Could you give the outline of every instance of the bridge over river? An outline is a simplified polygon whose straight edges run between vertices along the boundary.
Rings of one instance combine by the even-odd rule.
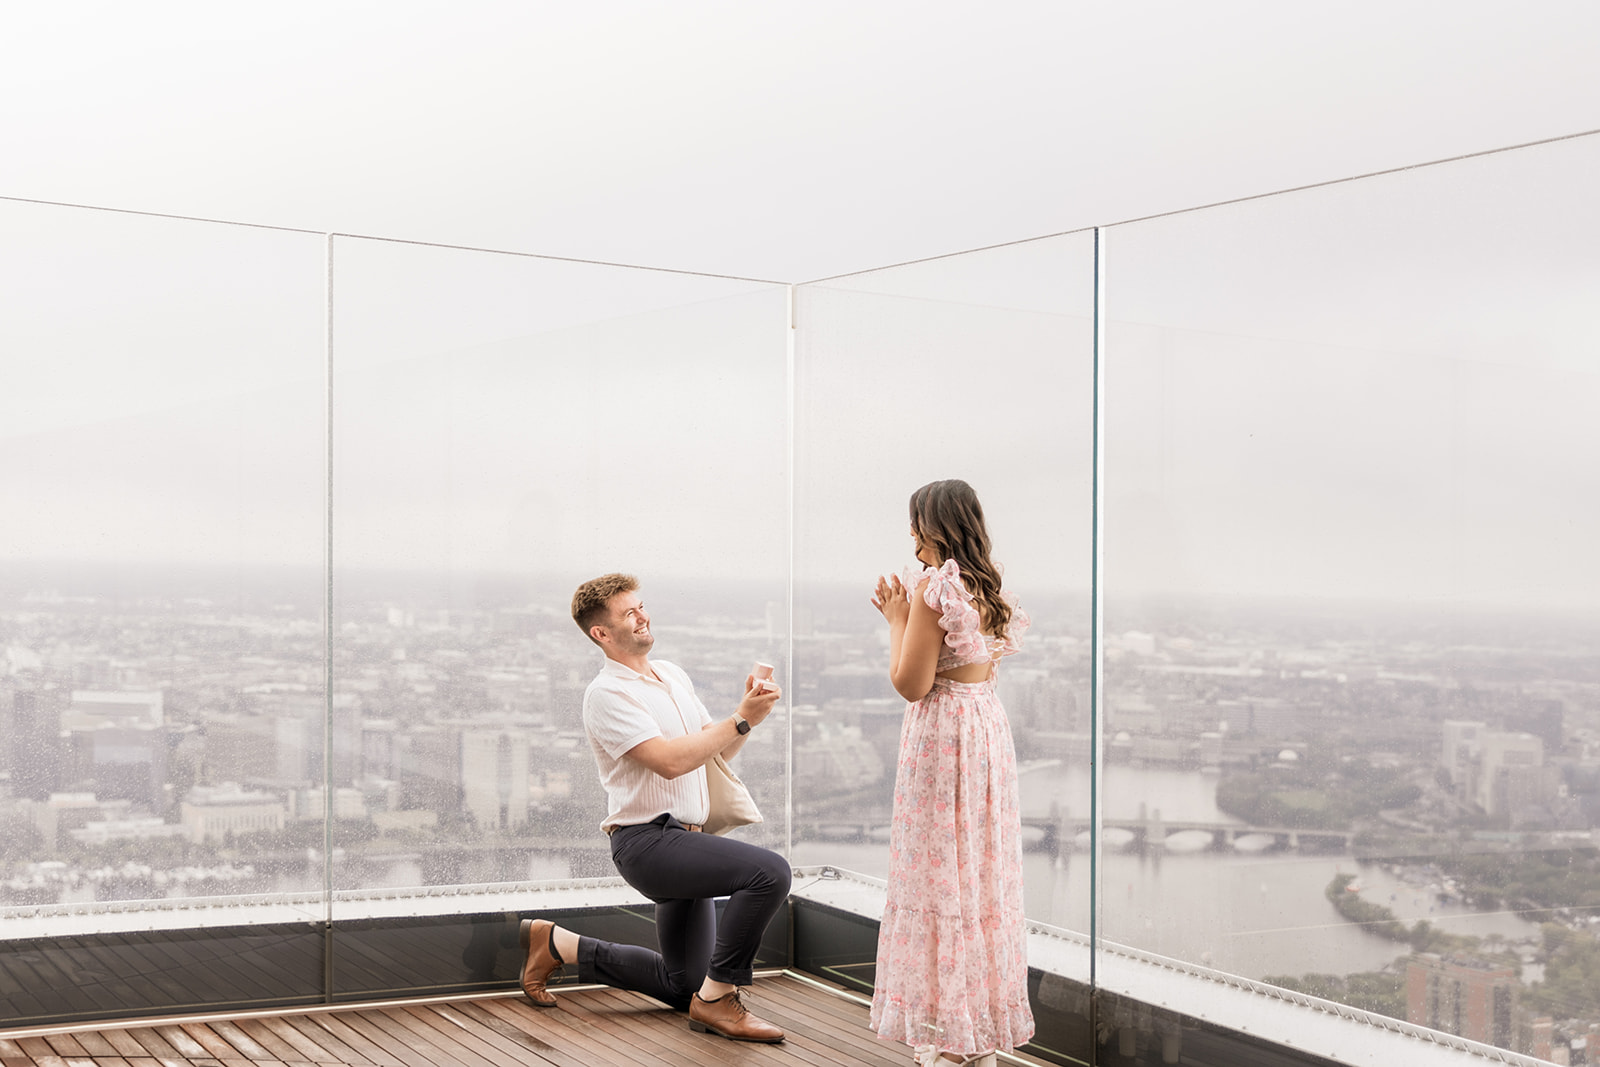
[[[1126,845],[1113,845],[1140,852],[1165,848],[1172,835],[1182,833],[1210,835],[1210,841],[1202,847],[1217,851],[1237,849],[1239,840],[1246,837],[1269,838],[1251,851],[1273,850],[1328,854],[1349,852],[1354,833],[1347,831],[1252,825],[1243,823],[1197,820],[1168,820],[1157,811],[1140,818],[1105,818],[1102,823],[1105,830],[1126,832]],[[1089,833],[1089,819],[1056,814],[1023,817],[1024,850],[1059,854],[1074,850],[1081,835]],[[850,842],[888,841],[889,830],[887,817],[796,819],[795,834],[798,839]]]

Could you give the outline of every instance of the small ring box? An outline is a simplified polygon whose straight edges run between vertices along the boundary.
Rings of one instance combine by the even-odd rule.
[[[755,680],[751,691],[760,692],[776,688],[775,684],[771,680],[774,670],[774,666],[763,662],[757,662],[751,670]]]

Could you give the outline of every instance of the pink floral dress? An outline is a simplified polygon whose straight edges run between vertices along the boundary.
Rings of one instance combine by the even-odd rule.
[[[1033,1037],[1034,1022],[1028,1002],[1019,797],[1014,742],[991,675],[988,681],[966,684],[938,678],[925,698],[908,705],[901,735],[894,799],[886,907],[880,929],[870,1024],[881,1037],[962,1054],[1015,1048]],[[1029,621],[1016,604],[1005,641],[982,635],[979,614],[961,580],[958,564],[952,559],[942,567],[907,572],[903,583],[913,592],[926,579],[924,598],[939,614],[945,637],[937,669],[987,662],[1015,653]]]

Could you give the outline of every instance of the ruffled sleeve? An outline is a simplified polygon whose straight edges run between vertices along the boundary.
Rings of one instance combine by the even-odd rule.
[[[965,663],[988,658],[987,646],[980,628],[981,620],[972,596],[961,581],[959,566],[954,559],[948,559],[941,568],[928,567],[918,571],[909,567],[902,582],[914,593],[917,585],[926,580],[927,584],[923,594],[926,603],[940,614],[939,624],[945,632],[945,645]]]
[[[1006,636],[1001,654],[1006,655],[1014,654],[1021,649],[1021,638],[1031,625],[1031,618],[1021,607],[1017,597],[1009,592],[1002,592],[1003,597],[1012,609],[1012,616],[1006,628]]]

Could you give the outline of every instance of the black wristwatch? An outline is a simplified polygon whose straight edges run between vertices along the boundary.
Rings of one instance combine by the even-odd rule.
[[[752,727],[750,722],[741,717],[736,711],[732,717],[734,723],[737,731],[741,736],[749,733]]]

